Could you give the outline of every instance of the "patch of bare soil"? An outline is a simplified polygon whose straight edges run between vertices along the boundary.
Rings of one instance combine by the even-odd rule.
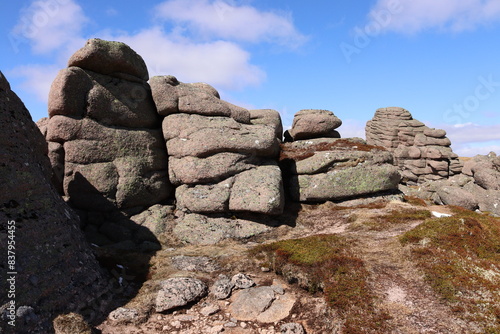
[[[422,274],[408,259],[409,255],[396,238],[398,234],[391,231],[384,231],[366,234],[357,234],[356,238],[358,242],[356,247],[358,254],[364,261],[371,275],[370,282],[374,292],[379,296],[379,307],[384,309],[392,318],[389,323],[393,333],[469,333],[473,332],[464,321],[457,318],[449,308],[441,302],[429,285],[425,282]],[[401,225],[396,232],[400,233]],[[411,228],[411,223],[406,227]]]

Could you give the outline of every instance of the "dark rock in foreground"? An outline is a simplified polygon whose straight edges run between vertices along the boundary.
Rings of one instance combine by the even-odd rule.
[[[107,278],[99,266],[80,228],[78,216],[66,205],[50,182],[51,169],[47,154],[47,144],[29,114],[23,103],[11,89],[5,77],[0,73],[0,172],[2,190],[0,194],[0,251],[2,255],[0,289],[0,311],[2,320],[0,326],[7,333],[50,333],[53,318],[59,314],[73,311],[82,312],[93,304],[107,289]],[[15,320],[15,329],[8,324],[10,320]],[[9,249],[12,257],[7,259]],[[10,306],[13,300],[16,305]],[[100,310],[90,310],[94,313]]]

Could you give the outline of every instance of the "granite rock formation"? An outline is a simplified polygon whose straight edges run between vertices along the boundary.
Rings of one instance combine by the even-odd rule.
[[[366,139],[368,144],[384,147],[393,153],[395,165],[400,169],[402,177],[402,183],[410,185],[419,184],[424,182],[445,179],[460,173],[463,165],[450,147],[451,143],[444,130],[429,128],[423,123],[413,118],[409,111],[396,107],[378,108],[372,120],[368,121],[366,127]]]
[[[304,202],[337,201],[358,197],[374,195],[383,192],[396,190],[400,180],[400,176],[396,167],[392,165],[392,154],[381,147],[369,146],[360,138],[339,139],[331,138],[318,138],[306,141],[296,141],[292,143],[286,143],[282,144],[281,164],[288,181],[288,191],[292,200]]]
[[[52,319],[59,314],[72,311],[79,312],[83,311],[101,297],[108,289],[108,278],[100,268],[88,243],[81,232],[79,218],[62,199],[50,182],[51,170],[47,152],[47,145],[21,100],[10,88],[9,84],[1,72],[0,73],[0,172],[2,191],[0,195],[0,251],[3,255],[0,264],[2,275],[0,282],[0,333],[49,333],[52,326]],[[10,320],[15,324],[15,328],[9,325]],[[7,249],[12,257],[8,258]]]
[[[135,222],[132,216],[145,210],[153,215],[163,211],[173,211],[166,206],[159,208],[155,207],[169,199],[173,189],[168,179],[168,156],[161,130],[161,118],[158,114],[148,82],[148,71],[142,58],[129,47],[122,43],[91,39],[69,59],[68,67],[60,71],[52,84],[49,95],[48,117],[37,122],[48,143],[48,154],[52,167],[52,182],[72,207],[78,210],[86,235],[91,242],[99,246],[116,244],[123,249],[155,250],[160,247],[153,231],[160,227]]]
[[[429,181],[419,185],[417,190],[405,187],[401,188],[405,193],[433,201],[437,204],[452,205],[460,206],[472,210],[478,209],[481,211],[489,212],[500,216],[500,158],[493,152],[487,155],[478,155],[465,162],[462,174],[455,175],[446,180],[442,180],[435,182]]]
[[[169,156],[169,176],[171,183],[177,187],[175,193],[178,208],[186,212],[201,213],[250,212],[274,215],[282,213],[284,202],[281,173],[276,160],[279,150],[281,122],[278,112],[271,110],[260,110],[250,111],[221,100],[217,91],[211,86],[201,83],[188,84],[179,82],[174,76],[160,76],[152,78],[150,82],[154,100],[160,115],[164,116],[162,129]]]
[[[55,181],[60,190],[74,207],[85,210],[110,211],[116,208],[125,209],[150,206],[158,203],[170,196],[171,188],[167,176],[167,154],[159,127],[160,122],[147,80],[148,72],[143,59],[123,43],[92,39],[69,59],[68,68],[60,71],[52,85],[49,96],[49,121],[42,121],[42,127],[46,128],[46,139],[49,143],[49,155],[53,168]]]
[[[332,200],[337,201],[395,190],[400,180],[400,176],[393,162],[392,154],[384,148],[366,145],[365,141],[359,138],[340,139],[338,133],[335,129],[343,123],[333,113],[323,110],[302,110],[295,115],[293,125],[289,135],[293,141],[282,144],[281,150],[280,163],[287,182],[287,189],[292,201],[313,202]]]

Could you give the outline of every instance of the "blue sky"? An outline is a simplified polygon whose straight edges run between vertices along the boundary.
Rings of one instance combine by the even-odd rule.
[[[88,38],[98,37],[127,43],[145,59],[151,76],[171,74],[183,82],[206,82],[218,89],[223,99],[248,108],[271,108],[280,111],[285,127],[290,125],[296,111],[310,108],[331,110],[344,121],[339,131],[343,137],[364,136],[364,125],[379,107],[398,106],[408,109],[414,117],[430,126],[446,129],[456,152],[465,157],[500,150],[500,0],[359,0],[355,5],[349,0],[305,1],[222,0],[112,1],[54,0],[22,1],[3,1],[0,5],[0,29],[4,38],[0,39],[2,54],[0,68],[17,94],[23,99],[35,121],[46,115],[47,96],[50,85],[58,70],[65,67],[70,55],[83,46]]]

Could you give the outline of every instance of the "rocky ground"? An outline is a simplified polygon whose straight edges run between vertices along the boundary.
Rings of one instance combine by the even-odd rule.
[[[294,208],[287,208],[281,226],[264,235],[243,241],[226,241],[221,244],[204,246],[175,245],[171,248],[165,247],[151,259],[149,278],[142,286],[137,295],[96,327],[104,333],[304,333],[479,333],[483,331],[480,325],[463,320],[463,314],[452,308],[442,300],[425,280],[423,272],[410,258],[410,248],[402,246],[398,239],[401,235],[422,223],[428,212],[451,213],[447,206],[422,207],[399,201],[393,201],[375,204],[363,204],[352,207],[341,207],[330,202],[320,205],[304,205]],[[344,237],[355,256],[362,260],[368,273],[367,286],[374,298],[375,312],[383,315],[383,325],[369,329],[354,326],[346,327],[346,317],[357,316],[328,306],[322,291],[311,293],[299,287],[301,279],[300,271],[285,278],[271,270],[271,265],[248,251],[259,244],[281,239],[301,238],[322,234],[334,234]],[[199,299],[185,306],[161,312],[155,312],[155,298],[159,282],[169,277],[189,277],[199,279],[209,287],[209,292]],[[233,288],[232,295],[222,299],[214,285],[226,276],[226,283],[234,274],[243,274],[254,282],[254,286],[241,289]],[[395,221],[389,216],[403,212],[415,212],[419,214]],[[294,227],[287,225],[292,220],[297,221]]]

